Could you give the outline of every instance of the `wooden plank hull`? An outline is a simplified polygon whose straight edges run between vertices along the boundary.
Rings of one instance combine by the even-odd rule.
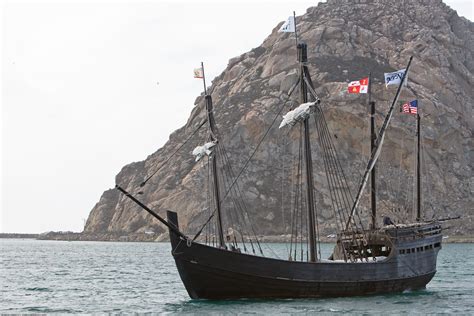
[[[191,298],[218,299],[253,298],[301,298],[351,296],[397,292],[424,288],[436,273],[436,259],[440,246],[422,251],[401,255],[396,251],[384,261],[378,262],[351,263],[341,262],[300,262],[261,257],[220,249],[197,243],[188,243],[172,232],[170,232],[172,251],[180,276]],[[441,243],[441,235],[437,234],[421,240],[407,241],[397,244],[397,248],[420,248]],[[177,217],[170,212],[167,219],[177,226]]]

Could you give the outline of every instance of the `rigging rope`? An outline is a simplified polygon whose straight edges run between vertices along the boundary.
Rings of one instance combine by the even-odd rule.
[[[336,204],[341,206],[342,213],[344,216],[344,209],[342,206],[341,202],[344,204],[347,210],[347,202],[354,200],[350,191],[347,180],[344,173],[335,148],[332,142],[328,126],[325,120],[324,113],[318,106],[317,109],[320,113],[320,121],[322,118],[322,131],[320,139],[322,148],[325,148],[326,155],[326,162],[330,162],[325,166],[330,167],[325,170],[330,171],[331,167],[335,172],[333,176],[331,177],[331,172],[327,172],[329,182],[333,184],[334,190],[338,182],[342,192],[338,189],[339,194],[331,195],[335,197],[343,195],[342,202],[340,198]],[[363,243],[366,243],[366,238],[365,234],[362,234],[362,241],[360,238],[356,238],[355,232],[357,229],[357,224],[354,218],[353,223],[355,226],[355,231],[351,228],[352,231],[353,241],[358,247],[358,254],[351,253],[351,261],[357,254],[362,260],[362,255],[367,254],[363,252]],[[305,67],[305,77],[304,79],[314,99],[319,100],[314,90],[314,89],[309,72]],[[337,176],[338,174],[338,168],[339,168],[348,191],[350,199],[347,197],[347,192],[342,189],[343,188],[341,178]],[[356,215],[363,231],[364,231],[363,225],[358,212]],[[345,248],[343,245],[344,257],[346,259]],[[348,221],[345,228],[348,229],[350,222]],[[318,121],[315,116],[315,122],[318,126]],[[348,214],[349,218],[353,217]],[[333,181],[335,177],[337,181]],[[326,146],[323,146],[325,142]],[[329,180],[332,177],[332,181]],[[367,256],[365,258],[367,261]]]
[[[271,129],[271,128],[275,122],[279,117],[284,107],[285,107],[297,85],[294,85],[288,93],[285,101],[276,114],[272,121],[270,125],[260,140],[252,153],[245,163],[244,165],[232,183],[230,187],[225,193],[223,199],[222,197],[221,202],[226,198],[230,191],[244,171],[245,171],[248,165],[253,158],[263,141],[266,137]],[[203,229],[209,222],[214,215],[218,208],[215,208],[211,215],[198,232],[194,237],[193,241],[200,235]]]
[[[287,148],[288,144],[283,141],[283,138],[279,138],[278,141],[282,142],[284,144],[277,147],[281,150],[278,156],[282,158],[281,161],[281,187],[280,185],[281,194],[280,198],[281,206],[280,204],[281,210],[282,226],[282,230],[285,234],[286,236],[287,229],[285,217],[285,207],[284,203],[285,199],[284,189],[285,177],[285,170],[286,162],[285,164],[286,153],[285,149]],[[287,242],[285,242],[286,251],[288,252],[289,251]]]
[[[228,158],[228,156],[224,146],[221,142],[217,150],[220,151],[219,157],[221,157],[222,164],[224,172],[222,175],[224,188],[228,185],[229,181],[226,180],[233,177],[232,167]],[[232,210],[236,212],[236,218],[239,229],[238,231],[241,236],[242,241],[245,249],[246,249],[245,243],[243,237],[242,230],[244,230],[241,224],[240,225],[239,214],[243,220],[243,224],[246,225],[246,219],[243,213],[245,212],[248,216],[248,212],[242,206],[241,200],[236,199],[232,194],[232,202],[235,208],[230,210],[229,214],[233,223]],[[225,172],[229,173],[229,177],[226,177]],[[247,230],[246,233],[249,237],[250,235]],[[254,237],[258,240],[255,233]],[[240,213],[236,211],[240,209]],[[236,192],[235,187],[233,192]],[[246,227],[248,226],[243,226]]]
[[[171,154],[159,167],[159,168],[143,181],[140,185],[140,187],[142,187],[159,171],[163,168],[165,164],[167,164],[182,147],[192,138],[207,121],[207,119],[205,119],[205,120],[198,125],[198,126],[188,138]]]
[[[296,171],[295,182],[295,190],[293,207],[290,212],[291,216],[291,228],[290,251],[290,258],[292,253],[293,243],[293,235],[294,237],[294,245],[295,243],[294,255],[293,257],[296,262],[297,259],[296,252],[298,236],[298,228],[297,230],[298,222],[298,210],[303,209],[303,202],[304,196],[302,190],[302,159],[303,137],[303,129],[301,123],[300,125],[298,141],[298,158],[294,161],[293,165],[297,166],[292,168]]]
[[[325,169],[326,177],[329,189],[331,203],[332,203],[334,213],[334,217],[336,221],[337,229],[337,233],[339,233],[342,229],[343,228],[343,224],[345,221],[344,213],[342,213],[343,218],[339,223],[338,218],[338,212],[341,208],[340,207],[335,205],[335,203],[338,203],[338,199],[336,202],[336,199],[334,195],[334,190],[331,189],[332,185],[332,177],[330,176],[329,169],[328,155],[327,155],[325,150],[324,149],[322,141],[320,141],[321,146],[323,151],[323,155],[322,156]],[[316,124],[316,127],[321,140],[322,135],[322,132],[320,127],[319,124]],[[339,213],[339,217],[341,217],[340,215]]]
[[[317,128],[319,136],[320,145],[323,150],[323,159],[332,202],[335,215],[336,223],[338,222],[338,218],[336,214],[340,214],[339,219],[339,224],[344,227],[346,219],[345,215],[349,216],[349,212],[353,199],[347,179],[344,172],[331,136],[328,125],[325,119],[324,113],[318,106],[317,113],[314,118]],[[359,258],[363,258],[367,259],[367,255],[364,251],[364,245],[366,242],[366,237],[364,231],[364,227],[360,218],[359,214],[357,214],[346,228],[345,231],[350,233],[352,240],[351,244],[357,247],[357,253],[350,251],[350,256],[351,260]],[[346,250],[343,244],[342,249],[344,253],[344,257],[347,257],[345,253]],[[356,221],[356,217],[359,221],[359,225]],[[360,224],[360,230],[357,228]]]
[[[433,198],[431,184],[434,182],[430,181],[422,181],[422,188],[426,187],[427,193],[426,197],[422,200],[422,206],[426,205],[425,204],[425,200],[427,200],[427,203],[430,207],[433,212],[432,217],[433,219],[435,215],[435,210],[433,206]],[[425,158],[426,152],[424,142],[421,142],[421,147],[422,167],[422,172],[423,170],[426,172],[427,168],[426,157]],[[422,174],[426,174],[427,173],[422,173]],[[428,185],[424,184],[428,183]]]
[[[247,219],[249,216],[248,210],[244,201],[240,188],[237,183],[236,187],[235,185],[232,189],[235,195],[231,195],[232,201],[235,207],[234,211],[236,212],[237,217],[237,221],[239,221],[239,214],[242,218],[244,225],[249,225],[254,233],[254,237],[256,238],[258,245],[258,239],[254,229],[251,223],[247,223],[248,221]],[[221,157],[223,169],[224,171],[223,175],[225,176],[225,171],[229,174],[228,178],[224,177],[224,185],[230,186],[228,181],[225,181],[229,178],[231,179],[235,178],[235,177],[231,163],[224,145],[221,143],[219,147],[220,152],[219,157]],[[250,236],[251,235],[247,230],[246,234]],[[236,211],[236,209],[240,210],[240,213]],[[238,199],[234,196],[241,197]]]

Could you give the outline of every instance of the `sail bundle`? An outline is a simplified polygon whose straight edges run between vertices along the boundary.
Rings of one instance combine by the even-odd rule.
[[[214,141],[210,141],[212,142],[205,143],[205,144],[201,146],[197,146],[192,152],[192,153],[195,157],[195,160],[196,162],[203,158],[205,155],[209,156],[212,152],[211,148],[212,148],[218,143]]]
[[[308,102],[300,105],[283,116],[283,119],[279,127],[280,128],[284,127],[288,125],[293,126],[298,122],[304,121],[307,118],[314,112],[317,102]]]

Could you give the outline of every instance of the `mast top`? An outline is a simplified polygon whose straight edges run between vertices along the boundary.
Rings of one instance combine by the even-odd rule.
[[[307,45],[305,42],[301,42],[297,44],[298,56],[298,62],[302,62],[303,63],[307,62],[308,58],[307,57]]]
[[[204,91],[205,96],[209,95],[207,94],[207,90],[205,78],[204,64],[205,63],[201,62],[202,76],[203,81]]]

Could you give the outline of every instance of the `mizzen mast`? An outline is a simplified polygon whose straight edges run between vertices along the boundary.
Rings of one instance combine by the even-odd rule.
[[[371,101],[371,92],[372,78],[371,73],[369,73],[368,92],[368,97],[370,109],[370,152],[372,153],[376,146],[377,136],[375,132],[375,101]],[[371,173],[371,190],[370,188],[371,195],[372,229],[376,229],[376,215],[377,211],[376,206],[376,165],[373,166]]]
[[[420,158],[421,150],[420,152],[421,146],[421,119],[420,115],[417,110],[417,161],[416,165],[417,179],[417,199],[416,201],[417,205],[416,210],[417,212],[416,217],[416,221],[420,221],[421,217],[421,163]]]

